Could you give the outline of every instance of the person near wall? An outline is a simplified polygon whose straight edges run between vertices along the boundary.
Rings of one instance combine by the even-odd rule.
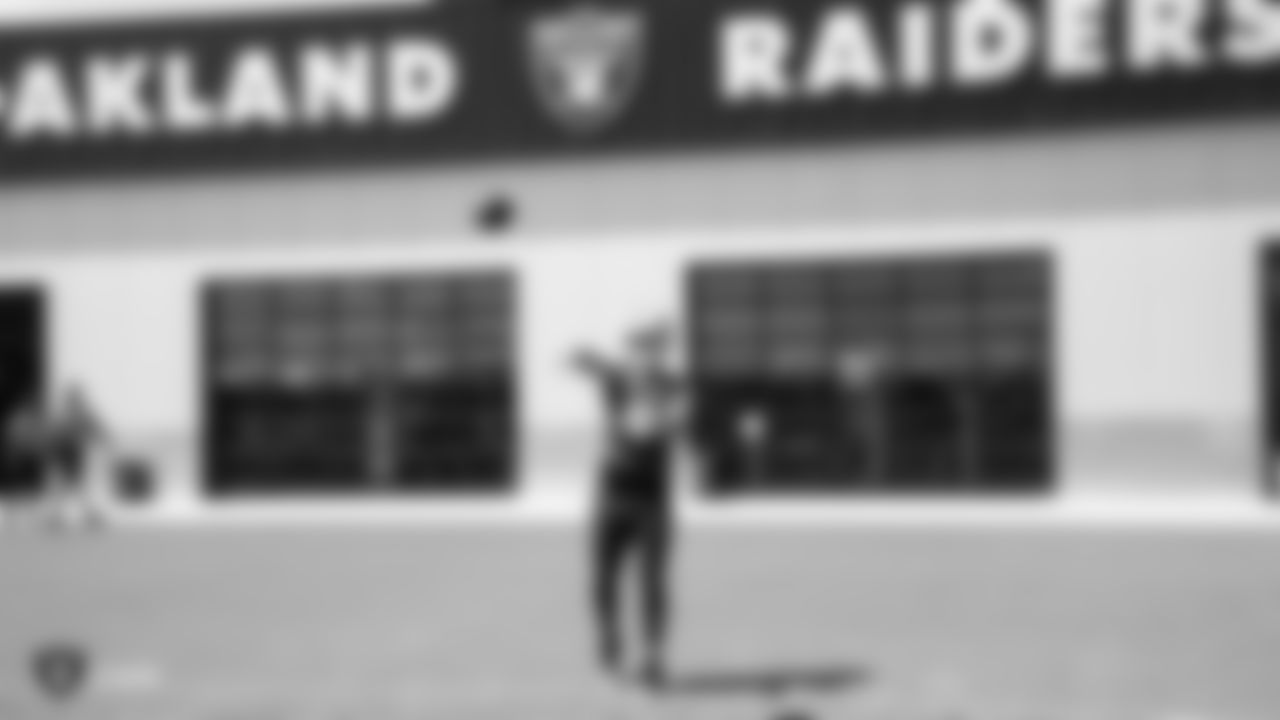
[[[621,672],[625,651],[618,610],[625,566],[630,559],[636,571],[645,649],[640,669],[641,680],[652,687],[660,686],[666,678],[666,652],[670,607],[669,591],[670,561],[675,529],[673,475],[675,453],[686,428],[686,405],[684,385],[671,360],[672,334],[660,323],[637,330],[629,339],[622,360],[611,360],[595,350],[580,350],[574,357],[574,366],[592,380],[600,391],[606,411],[607,432],[591,531],[591,599],[595,617],[600,662],[608,673]]]
[[[31,455],[36,462],[43,486],[40,499],[41,515],[55,529],[86,529],[100,526],[105,518],[93,485],[92,458],[94,452],[106,443],[107,437],[104,426],[83,389],[72,384],[50,402],[33,401],[16,416],[8,429],[12,445]]]

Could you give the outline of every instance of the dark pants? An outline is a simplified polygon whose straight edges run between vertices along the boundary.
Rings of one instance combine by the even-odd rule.
[[[619,606],[626,568],[631,562],[641,611],[642,630],[651,662],[661,662],[668,628],[669,603],[668,592],[669,560],[673,530],[669,483],[669,451],[663,440],[633,442],[617,446],[603,477],[602,500],[596,520],[593,542],[593,598],[598,630],[605,662],[612,664],[617,661],[620,650]]]
[[[641,607],[642,632],[649,651],[660,654],[665,647],[669,618],[669,596],[668,592],[669,558],[672,540],[672,523],[667,506],[654,503],[632,504],[612,503],[602,509],[596,521],[593,542],[593,598],[599,637],[611,662],[620,648],[621,637],[619,612],[620,594],[628,561],[633,563]]]

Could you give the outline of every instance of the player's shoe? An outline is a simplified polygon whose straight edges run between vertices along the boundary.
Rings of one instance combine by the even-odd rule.
[[[641,668],[639,678],[642,685],[652,691],[659,691],[667,687],[668,675],[666,664],[661,653],[651,652]]]
[[[604,671],[611,675],[615,675],[619,673],[621,668],[621,648],[619,640],[616,636],[606,635],[601,638],[599,649],[599,660]]]

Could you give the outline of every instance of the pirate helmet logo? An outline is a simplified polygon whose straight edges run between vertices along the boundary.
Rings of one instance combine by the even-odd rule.
[[[602,129],[622,114],[639,89],[645,58],[645,20],[638,10],[581,5],[533,19],[528,29],[527,43],[534,90],[544,110],[565,129],[575,133],[588,134]]]

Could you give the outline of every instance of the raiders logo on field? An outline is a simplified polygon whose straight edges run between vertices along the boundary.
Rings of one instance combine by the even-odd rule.
[[[526,48],[535,95],[546,113],[566,130],[578,134],[587,134],[601,130],[623,113],[639,89],[645,62],[646,22],[639,10],[595,5],[577,5],[533,18],[528,28]]]

